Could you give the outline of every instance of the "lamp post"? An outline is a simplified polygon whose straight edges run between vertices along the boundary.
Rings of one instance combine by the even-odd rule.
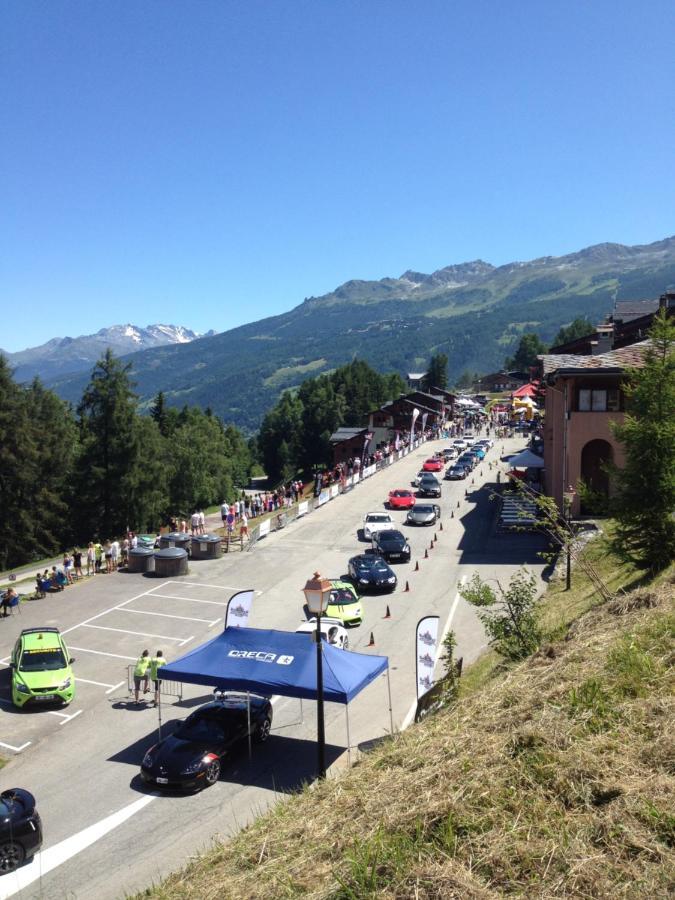
[[[330,581],[322,577],[319,572],[315,572],[312,578],[308,580],[303,590],[306,600],[307,607],[310,614],[316,617],[316,628],[315,635],[317,658],[317,734],[318,756],[318,779],[325,779],[326,775],[325,752],[325,732],[323,686],[323,664],[321,630],[321,617],[327,609],[330,597],[331,587]]]
[[[571,512],[573,501],[576,493],[571,484],[563,494],[564,512],[567,529],[566,542],[566,589],[568,592],[571,588],[571,540],[572,536],[571,525]]]

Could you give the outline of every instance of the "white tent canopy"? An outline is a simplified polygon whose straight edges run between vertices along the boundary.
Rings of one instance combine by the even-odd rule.
[[[508,461],[511,466],[515,468],[544,468],[544,461],[542,457],[534,453],[530,450],[526,448],[526,449],[512,457]]]

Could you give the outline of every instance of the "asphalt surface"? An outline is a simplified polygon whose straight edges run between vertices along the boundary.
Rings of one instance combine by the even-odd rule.
[[[251,626],[294,630],[303,618],[303,585],[316,569],[331,578],[346,574],[348,558],[370,546],[356,537],[365,513],[381,509],[390,489],[409,486],[422,461],[447,442],[430,442],[316,511],[258,542],[251,552],[233,552],[216,561],[192,561],[188,576],[166,580],[125,573],[96,576],[40,601],[23,604],[21,614],[0,621],[0,752],[11,760],[0,772],[1,787],[24,786],[36,795],[46,834],[42,854],[15,873],[0,877],[0,899],[18,894],[22,897],[117,898],[142,889],[185,864],[190,856],[209,845],[213,837],[233,834],[281,796],[315,777],[316,758],[314,704],[277,697],[272,737],[249,758],[245,747],[224,769],[219,783],[198,795],[155,795],[140,783],[138,769],[144,753],[157,739],[157,713],[147,703],[134,707],[127,688],[127,669],[143,649],[162,650],[170,661],[214,636],[223,626],[226,604],[234,591],[255,588]],[[467,664],[481,653],[487,642],[474,610],[457,595],[457,584],[477,570],[485,579],[505,579],[524,561],[539,574],[544,566],[536,554],[538,539],[525,535],[505,536],[495,534],[496,504],[490,500],[490,486],[505,469],[499,456],[523,448],[523,438],[499,442],[467,481],[443,482],[442,525],[403,528],[413,548],[411,563],[394,566],[400,582],[394,594],[363,597],[364,623],[350,632],[350,649],[389,656],[394,728],[408,725],[415,700],[415,625],[422,614],[437,614],[457,632],[457,653]],[[21,628],[58,625],[75,659],[76,698],[67,709],[15,710],[10,703],[8,657]],[[386,676],[382,676],[349,705],[352,758],[391,731]],[[327,758],[336,770],[347,764],[345,707],[326,705]],[[205,689],[186,685],[182,702],[168,695],[161,706],[167,727],[211,696]],[[392,518],[403,524],[405,512],[395,511]]]

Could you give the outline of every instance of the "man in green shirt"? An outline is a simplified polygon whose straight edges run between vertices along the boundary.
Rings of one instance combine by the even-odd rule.
[[[159,686],[158,671],[162,666],[166,665],[166,661],[161,650],[158,650],[155,655],[150,661],[149,669],[151,678],[154,686],[154,705],[156,706],[159,701]]]
[[[149,689],[149,679],[148,670],[150,663],[149,650],[145,649],[137,661],[134,670],[134,680],[135,702],[137,705],[139,702],[139,695],[141,684],[143,680],[144,693],[147,693]]]

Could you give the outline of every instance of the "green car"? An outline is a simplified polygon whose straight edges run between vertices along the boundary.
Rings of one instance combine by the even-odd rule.
[[[58,701],[67,704],[73,700],[75,688],[75,681],[71,666],[74,660],[70,658],[69,653],[58,629],[53,627],[26,629],[22,631],[13,649],[10,665],[12,672],[12,702],[18,707],[24,707],[28,702],[37,704]]]
[[[325,615],[329,617],[338,619],[346,626],[356,626],[362,623],[362,609],[360,599],[354,587],[351,583],[339,580],[331,580],[331,595]]]

